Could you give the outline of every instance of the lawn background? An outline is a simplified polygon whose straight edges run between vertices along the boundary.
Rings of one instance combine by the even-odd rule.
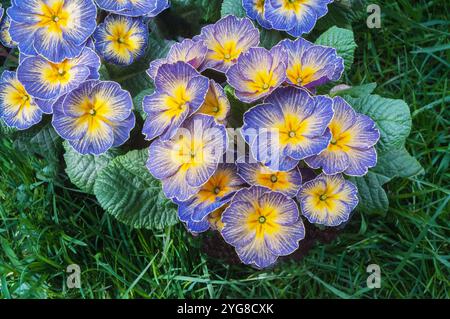
[[[201,239],[190,236],[181,224],[158,232],[131,229],[103,212],[94,198],[77,192],[69,182],[63,184],[50,182],[45,178],[46,163],[14,149],[11,140],[0,136],[0,298],[137,298],[449,298],[450,283],[449,236],[449,165],[450,43],[448,1],[381,1],[382,29],[368,29],[365,23],[365,12],[353,25],[358,46],[348,84],[377,82],[376,94],[391,98],[404,99],[410,107],[413,120],[413,130],[407,141],[407,149],[424,166],[425,174],[407,179],[394,179],[386,187],[391,206],[386,215],[356,213],[343,232],[329,244],[317,243],[304,259],[283,262],[273,269],[258,271],[242,265],[230,265],[201,251]],[[81,268],[81,289],[66,289],[66,266],[77,263]],[[366,284],[368,264],[379,264],[382,280],[380,289],[367,289]]]

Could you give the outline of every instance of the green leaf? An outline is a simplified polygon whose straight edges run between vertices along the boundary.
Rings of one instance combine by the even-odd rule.
[[[62,140],[49,122],[45,125],[43,122],[24,131],[16,131],[15,136],[14,147],[19,150],[24,152],[37,154],[51,161],[58,161],[62,148]]]
[[[354,98],[347,96],[344,97],[356,111],[367,115],[375,121],[380,131],[381,137],[378,145],[378,149],[383,152],[392,149],[399,149],[403,147],[405,143],[405,139],[409,136],[411,129],[412,122],[409,107],[403,100],[384,98],[375,94],[360,98]]]
[[[332,47],[336,49],[339,56],[340,56],[344,59],[345,69],[348,70],[352,66],[354,58],[354,53],[357,46],[355,42],[354,37],[353,31],[333,26],[322,34],[319,37],[315,42],[315,44],[320,45]]]
[[[358,210],[364,213],[377,213],[384,214],[388,209],[389,205],[389,201],[387,196],[382,186],[390,180],[388,177],[369,171],[368,174],[362,177],[350,177],[349,180],[353,182],[357,186],[358,190],[359,203],[357,207]]]
[[[356,86],[351,87],[345,86],[347,87],[343,87],[339,85],[334,87],[330,92],[330,96],[343,96],[347,95],[354,98],[365,97],[369,95],[374,91],[377,86],[378,85],[374,82],[372,83],[364,84]]]
[[[418,161],[413,157],[409,154],[405,148],[401,148],[382,153],[378,155],[378,161],[377,166],[372,170],[377,173],[381,174],[390,178],[399,177],[409,177],[424,173],[424,170]]]
[[[148,149],[135,150],[114,159],[98,174],[94,187],[94,192],[101,206],[110,214],[122,222],[133,227],[138,228],[160,229],[166,226],[177,224],[177,216],[176,205],[164,197],[160,181],[152,177],[145,165],[148,158]]]
[[[230,115],[228,119],[228,126],[235,128],[240,128],[243,123],[243,116],[246,111],[252,107],[252,104],[248,104],[241,101],[235,96],[235,90],[230,85],[226,85],[224,89],[231,106]]]
[[[261,46],[269,50],[275,45],[279,43],[284,38],[282,34],[278,31],[274,30],[268,30],[263,28],[259,28],[260,30],[260,46]]]
[[[223,17],[229,15],[233,15],[239,17],[245,17],[246,13],[242,5],[242,0],[224,0],[222,4],[221,12],[221,16]]]
[[[92,195],[94,192],[94,186],[96,178],[103,168],[107,166],[111,160],[118,156],[120,153],[118,149],[112,149],[100,156],[88,155],[82,155],[73,149],[68,142],[64,142],[63,144],[65,151],[64,157],[66,164],[66,172],[71,182],[81,190]]]
[[[150,95],[154,92],[154,87],[152,83],[151,87],[146,89],[142,91],[137,95],[133,98],[134,111],[135,110],[138,112],[142,119],[146,120],[147,115],[143,109],[143,105],[142,104],[144,97]]]

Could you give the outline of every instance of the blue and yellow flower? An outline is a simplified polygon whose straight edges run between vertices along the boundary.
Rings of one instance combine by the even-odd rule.
[[[302,220],[299,215],[298,207],[294,200],[278,192],[274,192],[264,187],[253,186],[250,188],[241,190],[236,193],[229,207],[223,212],[222,217],[223,227],[221,233],[226,242],[234,246],[239,257],[243,263],[256,266],[258,268],[264,268],[274,264],[279,256],[286,256],[298,249],[300,240],[304,239],[305,231]]]
[[[184,62],[179,62],[172,64],[165,64],[160,67],[155,80],[155,91],[151,96],[146,96],[143,100],[143,109],[148,115],[143,128],[143,132],[149,140],[160,136],[164,140],[170,139],[185,120],[189,116],[196,112],[204,102],[209,86],[209,82],[207,78],[201,75],[190,65]]]
[[[226,130],[224,126],[216,123],[213,117],[202,114],[195,114],[188,119],[183,124],[178,130],[176,135],[170,140],[157,139],[150,145],[149,152],[149,159],[147,166],[151,174],[156,178],[161,180],[164,192],[166,197],[179,201],[186,201],[199,192],[201,188],[210,178],[215,172],[222,157],[225,152],[228,145],[228,139]]]
[[[257,21],[261,26],[267,29],[272,29],[272,25],[271,24],[265,17],[265,4],[266,0],[243,0],[243,6],[246,12],[247,16],[248,16],[252,19]]]
[[[87,154],[98,155],[104,153],[112,147],[117,147],[123,144],[129,138],[130,132],[135,124],[135,117],[132,111],[132,100],[130,94],[126,91],[121,89],[120,85],[114,82],[92,80],[88,80],[66,95],[59,98],[57,102],[53,105],[54,111],[52,124],[58,134],[69,142],[72,147],[81,154]]]
[[[237,163],[238,175],[244,179],[249,185],[262,186],[270,189],[273,191],[281,192],[287,196],[292,198],[296,196],[302,184],[302,177],[298,167],[296,167],[288,171],[275,171],[260,163],[250,159],[249,157],[238,159]]]
[[[324,96],[311,96],[305,89],[294,87],[285,87],[277,90],[264,100],[264,104],[254,106],[244,114],[244,124],[242,128],[242,133],[252,152],[253,157],[273,170],[287,171],[292,169],[303,159],[319,153],[327,147],[331,137],[328,126],[333,116],[332,99]]]
[[[0,116],[8,126],[16,128],[20,130],[24,130],[41,121],[43,113],[51,113],[51,103],[48,101],[40,100],[35,98],[28,93],[20,81],[18,80],[15,72],[7,71],[3,71],[0,81]]]
[[[229,115],[231,107],[230,103],[222,86],[217,83],[213,80],[210,80],[209,88],[204,102],[197,112],[200,113],[213,116],[217,122],[221,124],[225,124],[228,115]]]
[[[10,29],[11,19],[7,16],[2,20],[0,19],[1,20],[0,27],[0,42],[6,47],[10,48],[14,48],[18,45],[17,44],[16,42],[12,40],[9,30]]]
[[[232,164],[219,164],[218,168],[206,183],[200,187],[198,193],[188,200],[183,202],[175,201],[178,205],[178,215],[181,221],[184,222],[189,230],[194,233],[205,231],[209,228],[209,220],[207,217],[213,212],[230,202],[236,191],[243,187],[245,183],[239,176],[236,171],[236,165]]]
[[[172,45],[166,57],[167,58],[158,59],[151,62],[147,74],[153,79],[155,79],[158,71],[159,67],[164,64],[172,64],[180,61],[185,62],[191,65],[194,69],[199,69],[205,59],[208,49],[203,41],[194,41],[190,39],[185,39],[180,43],[176,43]]]
[[[85,45],[85,43],[95,30],[97,9],[92,0],[29,0],[27,1],[13,1],[11,7],[6,11],[11,19],[10,33],[13,40],[18,43],[18,46],[21,52],[27,55],[34,55],[39,54],[56,64],[68,58],[74,58],[80,54]]]
[[[298,194],[298,198],[302,213],[311,223],[321,224],[327,226],[337,226],[347,221],[351,213],[358,203],[358,192],[356,186],[352,183],[345,180],[341,174],[333,175],[329,175],[321,174],[314,179],[305,183]]]
[[[265,17],[271,24],[273,28],[281,31],[285,31],[289,34],[295,37],[299,37],[304,33],[309,33],[314,27],[317,20],[327,14],[328,10],[327,5],[334,0],[267,0],[265,3]]]
[[[287,54],[281,46],[278,45],[273,47],[270,51],[264,48],[250,48],[247,52],[242,54],[235,65],[231,66],[226,74],[229,83],[235,90],[236,96],[242,101],[250,103],[255,101],[270,94],[286,80],[286,68],[288,64],[288,58]]]
[[[93,35],[96,51],[108,62],[120,65],[128,65],[132,63],[143,55],[148,44],[148,28],[146,23],[143,18],[136,18],[110,14],[106,17],[103,23],[99,24]]]
[[[99,7],[104,10],[117,14],[134,17],[141,16],[153,17],[157,15],[169,7],[169,0],[96,0]]]
[[[247,18],[239,18],[229,15],[217,21],[215,24],[203,27],[200,35],[193,37],[194,41],[203,41],[209,50],[201,70],[212,69],[222,72],[226,72],[237,60],[241,54],[247,51],[252,47],[258,46],[259,42],[259,31],[254,26],[251,20]]]
[[[311,168],[322,168],[325,174],[331,175],[343,172],[348,175],[355,176],[363,176],[368,172],[368,168],[376,166],[377,160],[377,154],[374,146],[380,138],[380,133],[372,119],[365,115],[356,113],[348,103],[342,97],[335,97],[333,100],[334,116],[329,126],[332,138],[326,150],[317,155],[305,159],[305,161]]]
[[[309,88],[324,84],[331,81],[337,81],[341,76],[344,70],[344,62],[342,58],[338,56],[334,48],[317,45],[315,45],[301,37],[294,41],[287,39],[279,42],[288,53],[289,59],[287,70],[287,81],[292,84]]]
[[[99,69],[101,64],[100,59],[94,51],[85,47],[80,55],[73,59],[67,59],[59,63],[53,63],[40,56],[26,57],[22,60],[17,70],[17,77],[31,95],[41,99],[49,100],[54,99],[71,91],[87,80],[99,78]]]

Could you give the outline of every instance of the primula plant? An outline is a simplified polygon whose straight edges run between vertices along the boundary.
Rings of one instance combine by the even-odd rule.
[[[11,0],[3,4],[0,37],[5,55],[0,82],[0,133],[14,138],[16,146],[46,160],[53,169],[46,173],[46,182],[71,183],[88,196],[94,196],[106,213],[135,228],[160,229],[178,223],[201,241],[216,235],[232,247],[242,263],[258,268],[273,266],[281,256],[287,256],[299,249],[313,227],[322,232],[333,227],[342,232],[352,215],[387,211],[388,201],[383,187],[405,163],[410,163],[412,175],[420,171],[420,165],[405,150],[404,145],[411,128],[410,111],[405,102],[374,95],[375,83],[348,86],[347,80],[357,46],[351,29],[331,25],[338,11],[350,9],[335,5],[331,0],[225,0],[221,1],[145,0],[122,1],[100,0]],[[196,14],[187,18],[183,13],[193,8]]]

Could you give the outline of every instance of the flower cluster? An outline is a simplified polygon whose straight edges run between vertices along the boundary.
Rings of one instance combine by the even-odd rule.
[[[218,231],[226,242],[233,246],[243,263],[259,268],[269,267],[280,257],[293,253],[306,235],[304,222],[335,227],[346,222],[359,202],[357,188],[343,176],[363,176],[378,162],[375,146],[381,134],[368,116],[357,113],[343,98],[316,94],[316,87],[339,80],[344,70],[344,62],[335,49],[314,44],[298,36],[311,31],[317,19],[326,14],[329,0],[244,0],[243,5],[249,17],[255,19],[264,27],[284,31],[298,38],[283,40],[269,49],[261,47],[259,31],[250,19],[228,15],[213,24],[204,26],[197,36],[173,44],[166,56],[149,63],[147,73],[154,85],[152,93],[142,97],[142,109],[146,116],[142,126],[142,133],[149,142],[147,167],[152,176],[160,181],[164,195],[178,205],[178,217],[192,234],[197,234],[211,229]],[[39,123],[45,114],[52,114],[51,122],[56,132],[81,154],[99,155],[126,142],[135,124],[132,96],[117,83],[100,78],[101,62],[123,66],[131,65],[147,52],[149,33],[148,20],[169,7],[168,0],[37,0],[22,1],[13,0],[0,24],[0,40],[5,47],[19,49],[19,65],[16,71],[4,71],[0,79],[0,119],[10,126],[22,130]],[[226,128],[227,123],[236,123],[230,96],[246,107],[238,137]],[[248,147],[236,147],[235,142],[241,140]]]
[[[120,65],[129,65],[141,57],[147,46],[149,32],[147,21],[170,6],[167,0],[151,0],[115,1],[97,0],[95,5],[94,0],[31,0],[29,1],[13,1],[3,17],[4,8],[0,10],[2,17],[0,25],[0,42],[6,48],[19,48],[19,65],[16,71],[4,71],[0,80],[0,119],[7,125],[20,130],[26,129],[40,122],[44,114],[52,114],[52,124],[57,133],[67,141],[78,153],[98,155],[104,153],[110,148],[120,146],[128,139],[135,124],[131,95],[120,87],[118,83],[100,80],[100,68],[102,60],[109,63]],[[97,4],[100,9],[107,11],[105,15],[98,14]]]
[[[219,231],[225,241],[234,247],[242,262],[260,268],[272,265],[278,258],[295,252],[305,235],[303,216],[308,222],[328,226],[336,226],[346,222],[358,203],[357,187],[341,175],[361,176],[376,164],[375,145],[380,135],[373,121],[365,115],[356,113],[344,99],[313,94],[316,87],[340,78],[344,69],[343,60],[333,48],[315,45],[302,38],[282,41],[270,49],[259,47],[259,33],[249,19],[226,16],[214,24],[205,26],[199,35],[173,45],[166,57],[151,62],[147,73],[155,82],[155,92],[143,98],[143,109],[147,115],[143,129],[144,136],[151,141],[147,166],[151,174],[161,181],[164,194],[178,205],[178,217],[192,234],[197,234],[211,229]],[[206,77],[207,69],[224,74],[237,99],[244,103],[251,103],[244,115],[240,134],[249,147],[249,153],[236,154],[233,132],[225,130],[228,115],[233,111],[222,84]],[[299,16],[291,15],[296,34],[309,26],[298,27],[304,13],[316,17],[324,14],[327,1],[309,2],[306,10],[294,1],[285,1],[282,8],[299,10]],[[255,18],[274,27],[278,26],[275,16],[284,14],[279,5],[280,1],[252,1],[259,10]]]

